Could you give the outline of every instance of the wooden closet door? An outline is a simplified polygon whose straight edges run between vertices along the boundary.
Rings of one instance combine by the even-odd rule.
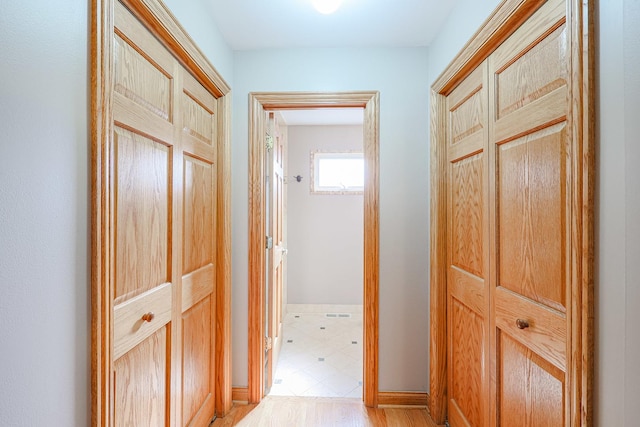
[[[171,54],[120,2],[115,2],[114,53],[113,160],[111,167],[113,210],[114,319],[113,323],[113,426],[145,426],[208,425],[214,416],[215,362],[215,293],[216,137],[216,99],[187,72]]]
[[[185,71],[182,75],[183,87],[179,94],[181,117],[181,164],[177,171],[182,174],[182,204],[181,208],[182,236],[182,305],[181,309],[182,323],[182,425],[205,426],[213,418],[215,401],[215,292],[216,226],[215,222],[216,202],[216,100],[198,81]]]
[[[571,261],[569,256],[570,240],[571,182],[571,144],[567,120],[568,102],[569,36],[565,20],[565,1],[549,0],[489,57],[490,82],[491,196],[492,246],[492,371],[492,392],[496,399],[492,424],[511,427],[526,426],[563,426],[568,424],[569,407],[567,398],[571,393],[567,386],[570,338]]]
[[[172,243],[177,229],[173,211],[174,188],[173,183],[174,130],[173,123],[173,78],[177,71],[174,59],[119,2],[115,6],[113,141],[113,159],[111,167],[113,214],[114,281],[113,286],[113,347],[112,354],[114,374],[113,418],[115,426],[171,426],[171,410],[170,401],[172,385],[171,344],[174,338],[174,297],[177,280],[172,261],[175,255]]]
[[[447,107],[448,211],[447,275],[448,383],[448,407],[449,419],[452,426],[485,426],[488,417],[489,387],[487,358],[489,349],[489,293],[488,284],[489,268],[488,167],[487,153],[488,149],[487,74],[486,62],[482,62],[446,99]]]

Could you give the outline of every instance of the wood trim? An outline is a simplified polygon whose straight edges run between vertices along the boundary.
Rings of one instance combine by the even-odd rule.
[[[91,173],[91,348],[91,425],[96,426],[107,426],[112,424],[110,417],[112,383],[111,378],[111,352],[112,294],[107,284],[111,282],[108,260],[110,252],[109,223],[110,218],[108,165],[109,153],[109,141],[112,134],[113,112],[113,56],[113,27],[114,11],[113,0],[92,0],[91,7]]]
[[[431,95],[431,109],[430,113],[431,141],[430,166],[431,174],[430,217],[430,359],[429,373],[430,377],[430,398],[429,407],[432,418],[436,423],[441,424],[445,423],[447,394],[447,303],[446,276],[447,268],[446,264],[447,222],[446,210],[447,200],[447,158],[446,147],[438,142],[447,140],[446,115],[446,101],[444,96],[432,90]]]
[[[374,97],[377,92],[359,91],[352,92],[255,92],[250,94],[250,99],[254,98],[259,100],[260,104],[264,106],[265,110],[280,110],[330,108],[364,108],[369,101]]]
[[[263,110],[360,107],[364,108],[364,150],[368,173],[366,180],[364,199],[364,312],[363,316],[364,338],[364,362],[363,391],[365,404],[370,407],[376,407],[378,403],[378,334],[379,290],[379,92],[298,92],[280,93],[270,92],[266,93],[250,93],[249,98],[249,290],[249,337],[248,398],[251,403],[258,403],[263,396],[264,372],[264,353],[263,349],[264,325],[263,319],[264,289],[264,203],[263,172],[264,156],[261,137],[264,124]]]
[[[264,183],[262,179],[264,175],[264,153],[261,137],[264,133],[264,118],[262,114],[262,104],[250,93],[249,108],[249,235],[248,260],[249,264],[248,317],[249,332],[248,353],[248,398],[250,403],[257,403],[263,398],[264,382],[264,292],[265,278],[263,268],[265,261],[264,252],[265,242]]]
[[[575,150],[579,153],[572,166],[577,178],[573,187],[572,242],[571,252],[574,287],[572,297],[572,330],[570,371],[566,374],[572,383],[571,419],[567,422],[573,426],[589,426],[593,424],[594,320],[594,213],[595,163],[595,83],[594,0],[567,0],[568,13],[567,20],[571,33],[571,99],[570,120]],[[446,266],[444,262],[446,235],[446,150],[439,142],[446,141],[445,98],[454,88],[543,4],[545,0],[504,0],[496,9],[432,85],[431,100],[431,228],[430,341],[430,412],[435,422],[443,424],[446,413],[446,356]]]
[[[115,0],[91,0],[91,178],[91,403],[91,425],[96,426],[112,426],[111,412],[113,405],[111,394],[113,389],[112,372],[112,339],[111,335],[113,291],[110,287],[112,267],[109,259],[112,250],[109,237],[112,208],[109,198],[110,190],[109,167],[113,126],[113,64],[114,10]],[[177,59],[208,89],[218,98],[221,116],[218,129],[221,134],[219,141],[218,156],[220,163],[218,170],[218,186],[224,189],[217,194],[218,235],[221,240],[217,258],[218,265],[216,273],[219,281],[216,297],[219,307],[216,311],[217,330],[216,335],[216,403],[218,411],[227,412],[231,406],[231,363],[230,300],[231,296],[230,223],[230,88],[169,11],[159,0],[121,0]]]
[[[231,94],[218,99],[218,109],[217,182],[217,227],[216,234],[217,238],[216,253],[217,260],[216,273],[216,342],[215,346],[216,354],[216,415],[225,416],[232,409],[232,390],[231,386],[232,370],[232,355],[231,351],[232,333],[231,327],[232,283],[231,276],[232,266],[231,223]]]
[[[594,397],[595,341],[594,337],[595,323],[594,271],[595,267],[595,226],[596,152],[596,104],[595,97],[597,93],[595,84],[596,56],[595,0],[588,0],[582,3],[581,29],[582,55],[580,63],[582,67],[582,101],[581,107],[583,152],[583,172],[584,176],[582,192],[583,196],[583,222],[582,261],[583,265],[582,274],[582,304],[580,316],[582,322],[581,327],[582,346],[581,383],[581,402],[582,426],[594,426],[593,408]],[[579,5],[580,0],[573,0]]]
[[[378,402],[380,406],[406,406],[427,407],[430,399],[429,394],[425,392],[404,392],[391,391],[387,392],[378,392]]]
[[[575,194],[571,227],[575,227],[572,243],[573,272],[576,285],[572,298],[572,303],[571,379],[572,383],[571,426],[593,426],[593,400],[594,344],[594,240],[595,172],[595,80],[594,76],[595,64],[595,1],[570,0],[568,18],[571,34],[571,88],[570,123],[574,148],[580,155],[574,156],[573,168],[577,175],[573,190]]]
[[[232,390],[232,398],[233,402],[244,403],[248,403],[249,397],[249,392],[248,387],[233,387]]]
[[[364,127],[365,184],[364,195],[364,277],[363,320],[363,337],[364,341],[363,364],[364,371],[363,382],[363,397],[366,407],[378,407],[378,372],[379,314],[379,94],[376,92],[367,103],[365,108]]]

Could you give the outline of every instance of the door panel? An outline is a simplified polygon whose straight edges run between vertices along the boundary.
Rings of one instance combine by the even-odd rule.
[[[114,132],[116,189],[116,275],[114,303],[118,304],[164,283],[171,281],[170,276],[169,243],[171,226],[169,216],[170,209],[169,166],[170,148],[164,145],[118,127]]]
[[[478,277],[483,277],[483,236],[483,226],[484,214],[482,209],[485,197],[483,193],[484,157],[483,153],[479,153],[470,157],[452,163],[452,214],[453,218],[452,225],[452,264],[461,269]]]
[[[492,291],[493,312],[492,329],[493,365],[495,370],[496,426],[562,426],[568,418],[566,373],[569,368],[570,320],[568,311],[570,271],[568,249],[571,245],[569,228],[571,167],[570,139],[567,131],[568,97],[567,79],[569,42],[565,22],[565,2],[556,0],[549,0],[503,44],[489,58],[491,106],[490,112],[492,157],[494,161],[491,183],[495,249]]]
[[[567,84],[567,67],[566,26],[563,22],[551,21],[551,28],[540,28],[539,31],[551,31],[555,26],[560,25],[541,41],[533,40],[532,35],[537,33],[525,34],[521,32],[515,36],[522,36],[525,40],[511,39],[504,43],[508,46],[503,48],[492,57],[494,63],[504,63],[506,68],[496,70],[496,116],[498,120],[548,95]],[[525,49],[513,58],[513,52],[508,51],[512,44],[514,48],[520,47]],[[517,90],[512,89],[517,86]]]
[[[168,327],[162,327],[152,335],[114,362],[114,426],[162,426],[169,425],[167,406],[170,394],[167,382],[169,369],[167,356],[168,344]]]
[[[472,426],[482,425],[483,409],[482,390],[483,345],[485,338],[484,321],[482,316],[454,298],[452,304],[451,322],[452,326],[451,332],[452,372],[451,395],[465,420]]]
[[[182,120],[182,143],[185,151],[202,160],[211,164],[215,164],[216,157],[215,137],[217,133],[217,103],[215,98],[192,76],[184,71],[183,78],[183,90],[181,94]]]
[[[159,117],[172,122],[172,72],[175,61],[168,51],[164,48],[120,2],[115,3],[116,22],[114,42],[114,90]]]
[[[211,327],[213,319],[211,295],[208,295],[183,314],[183,379],[182,390],[183,396],[182,425],[203,425],[207,421],[211,421],[210,411],[213,407],[214,403],[211,380],[214,369],[214,361],[212,357],[213,331]]]
[[[498,425],[513,427],[556,427],[565,425],[564,372],[505,334],[500,334],[499,339],[499,379],[500,377],[498,411],[499,416]]]
[[[449,104],[454,106],[450,111],[451,131],[451,146],[459,143],[468,137],[475,135],[477,139],[481,139],[482,131],[486,126],[485,114],[486,110],[486,96],[482,90],[482,68],[480,67],[459,86],[448,98]],[[465,94],[466,99],[456,99]]]
[[[447,254],[448,272],[448,351],[449,417],[452,426],[479,426],[484,424],[487,413],[487,367],[484,361],[488,348],[488,267],[488,221],[485,213],[488,209],[486,156],[488,140],[487,115],[486,63],[483,63],[464,80],[447,98],[449,117],[449,135],[447,147],[449,165],[449,186],[448,197],[449,213]]]
[[[198,98],[191,94],[185,89],[183,96],[183,119],[184,131],[188,134],[208,145],[213,147],[213,135],[215,123],[212,110],[216,103],[211,99],[209,108],[205,107],[198,102]],[[199,86],[195,81],[190,85],[193,92],[201,92],[205,89],[197,90]],[[200,93],[199,95],[206,98],[212,98],[211,95]]]
[[[184,159],[184,195],[183,210],[184,214],[183,249],[183,274],[187,274],[206,266],[212,265],[214,258],[214,241],[211,234],[214,219],[213,204],[215,171],[213,165],[185,154]]]
[[[567,140],[564,123],[560,123],[499,146],[497,156],[498,173],[497,182],[497,199],[499,223],[498,262],[500,269],[498,274],[500,286],[561,311],[566,311],[565,255],[566,241],[561,237],[566,236],[566,180],[564,144]]]

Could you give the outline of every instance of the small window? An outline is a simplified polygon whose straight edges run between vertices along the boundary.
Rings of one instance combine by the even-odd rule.
[[[315,194],[362,194],[364,190],[364,158],[362,152],[311,152],[311,170],[313,179],[311,181],[311,192]]]

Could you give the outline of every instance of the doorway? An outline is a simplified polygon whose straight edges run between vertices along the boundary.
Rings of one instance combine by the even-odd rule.
[[[273,148],[267,149],[266,164],[267,217],[268,235],[273,237],[273,249],[266,249],[267,326],[273,347],[266,351],[265,394],[284,396],[345,397],[362,399],[362,377],[363,221],[364,160],[363,155],[363,108],[333,109],[268,111],[267,138],[272,137]],[[283,186],[279,186],[281,174],[285,177]]]
[[[264,395],[265,383],[265,364],[268,360],[269,338],[265,329],[266,291],[266,275],[263,268],[265,264],[266,209],[264,176],[265,152],[264,136],[267,128],[267,111],[336,108],[364,108],[364,136],[363,146],[365,169],[363,222],[363,239],[364,243],[363,280],[364,285],[363,296],[363,400],[367,406],[376,407],[378,399],[378,298],[379,192],[378,156],[379,140],[379,92],[357,92],[323,93],[296,92],[292,93],[250,93],[250,128],[249,133],[250,155],[249,177],[250,181],[249,265],[249,401],[258,403]]]

